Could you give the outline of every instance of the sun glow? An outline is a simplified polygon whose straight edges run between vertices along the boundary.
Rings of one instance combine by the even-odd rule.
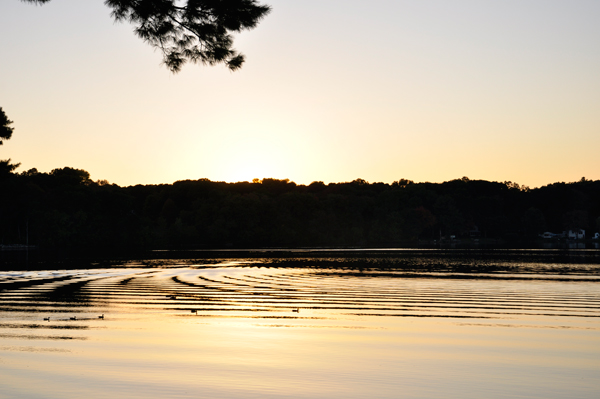
[[[253,140],[247,139],[238,141],[235,145],[229,147],[222,163],[219,173],[220,179],[230,182],[247,181],[252,181],[253,179],[274,178],[283,178],[279,175],[285,174],[288,163],[285,158],[285,150],[271,140]]]
[[[226,181],[233,182],[247,181],[251,182],[254,179],[258,179],[262,180],[263,178],[271,176],[273,174],[268,171],[273,169],[259,159],[257,160],[241,160],[232,165],[229,173],[226,175],[231,176],[225,179]]]

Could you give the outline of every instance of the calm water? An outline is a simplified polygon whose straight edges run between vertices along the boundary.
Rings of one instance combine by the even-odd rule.
[[[0,272],[0,398],[450,398],[600,398],[600,265],[585,259],[553,261],[535,256],[512,258],[435,258],[416,256],[408,258],[355,258],[218,260],[213,262],[168,260],[130,263],[91,269]]]

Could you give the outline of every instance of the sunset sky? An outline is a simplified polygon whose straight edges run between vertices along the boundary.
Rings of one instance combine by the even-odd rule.
[[[535,187],[558,181],[600,178],[600,0],[437,1],[267,0],[274,10],[255,29],[237,36],[234,47],[247,56],[242,70],[233,73],[223,66],[210,67],[188,64],[176,76],[161,65],[161,54],[134,35],[132,25],[114,22],[102,0],[54,0],[41,7],[15,0],[0,1],[0,105],[14,124],[13,138],[0,147],[0,158],[21,162],[20,172],[34,167],[43,172],[67,166],[89,171],[93,180],[104,179],[120,185],[171,183],[177,180],[206,178],[224,182],[270,177],[308,184],[313,181],[340,182],[361,178],[371,182],[391,182],[401,179],[438,182],[461,178],[509,181]]]

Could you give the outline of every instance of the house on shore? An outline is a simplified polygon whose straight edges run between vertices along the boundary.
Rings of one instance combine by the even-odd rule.
[[[566,237],[569,239],[580,240],[585,239],[585,230],[581,229],[576,229],[574,230],[570,230],[566,233]]]

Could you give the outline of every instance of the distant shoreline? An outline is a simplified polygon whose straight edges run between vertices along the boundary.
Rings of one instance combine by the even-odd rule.
[[[468,263],[462,266],[469,269],[487,267],[490,262],[500,264],[506,261],[519,260],[527,264],[551,264],[556,263],[600,265],[600,249],[561,248],[380,248],[258,248],[254,249],[210,249],[188,250],[155,250],[126,253],[72,252],[38,250],[32,251],[0,251],[0,271],[31,270],[93,269],[106,268],[165,267],[208,266],[230,261],[234,264],[274,267],[287,267],[293,265],[328,265],[334,259],[336,263],[343,259],[344,267],[360,268],[377,266],[392,267],[399,262],[410,262],[422,259],[438,259],[441,265],[449,259],[469,259]]]

